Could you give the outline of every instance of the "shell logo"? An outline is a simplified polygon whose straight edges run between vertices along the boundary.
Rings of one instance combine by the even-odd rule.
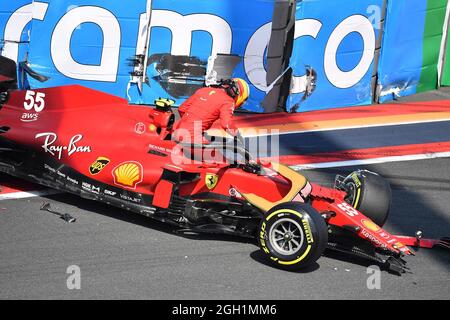
[[[381,228],[373,222],[374,221],[364,219],[363,221],[362,219],[362,224],[369,230],[375,232],[377,232],[381,230]]]
[[[130,189],[136,189],[137,185],[143,181],[143,167],[140,163],[133,161],[129,161],[123,163],[119,165],[114,169],[112,173],[114,178],[114,183],[122,187]]]
[[[397,249],[401,249],[405,247],[405,245],[403,243],[399,242],[397,242],[393,247]]]

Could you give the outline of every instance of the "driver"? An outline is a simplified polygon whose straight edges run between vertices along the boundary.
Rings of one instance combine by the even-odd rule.
[[[238,108],[248,99],[250,92],[249,86],[245,80],[238,78],[232,78],[234,79],[222,80],[220,84],[200,89],[196,92],[179,107],[179,111],[181,118],[175,126],[174,137],[174,141],[197,144],[208,144],[209,142],[204,136],[205,132],[210,129],[214,122],[219,120],[222,128],[229,134],[242,143],[243,139],[239,131],[233,124],[233,113]]]

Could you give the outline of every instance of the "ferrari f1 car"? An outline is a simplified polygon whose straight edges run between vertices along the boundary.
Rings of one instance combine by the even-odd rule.
[[[399,238],[382,229],[388,215],[391,199],[390,185],[380,176],[368,171],[357,171],[346,177],[338,176],[334,188],[329,188],[309,182],[303,175],[279,163],[238,161],[192,161],[190,155],[196,146],[177,143],[171,139],[175,118],[169,104],[159,101],[156,107],[133,106],[123,99],[76,85],[34,90],[16,90],[14,76],[0,76],[0,172],[89,199],[106,203],[179,227],[180,232],[227,234],[256,238],[260,248],[270,262],[282,268],[291,269],[306,268],[320,258],[326,248],[359,256],[381,264],[395,272],[401,273],[407,270],[403,256],[415,254]],[[209,152],[222,152],[229,144],[212,142],[199,147]],[[234,151],[248,157],[246,149],[233,144]]]

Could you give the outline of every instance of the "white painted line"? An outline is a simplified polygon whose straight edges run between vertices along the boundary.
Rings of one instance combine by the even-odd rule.
[[[440,87],[441,83],[442,75],[444,67],[445,58],[446,48],[447,41],[450,41],[449,32],[450,8],[450,2],[448,2],[447,6],[445,19],[444,21],[442,38],[439,57],[438,62],[438,84]]]
[[[315,163],[298,165],[290,166],[295,170],[302,170],[317,169],[328,168],[341,167],[354,166],[385,163],[396,162],[411,161],[432,159],[441,158],[450,158],[450,152],[441,152],[439,153],[435,153],[421,154],[398,156],[386,157],[367,159],[357,160],[339,161],[335,162]]]
[[[5,200],[9,200],[22,199],[34,197],[44,196],[58,194],[59,194],[63,192],[56,190],[49,189],[45,190],[36,191],[22,192],[17,192],[4,194],[0,194],[0,201]]]

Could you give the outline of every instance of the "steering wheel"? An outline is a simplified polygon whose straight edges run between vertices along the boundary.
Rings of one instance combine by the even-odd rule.
[[[239,154],[245,158],[245,162],[237,165],[239,167],[243,169],[244,171],[256,174],[260,174],[262,171],[261,165],[254,160],[255,158],[248,150],[244,144],[239,140],[226,137],[212,136],[205,134],[204,138],[211,142],[210,144],[204,146],[209,146],[215,148],[224,148],[230,150],[232,149],[234,152]]]
[[[233,149],[235,152],[240,154],[245,158],[247,163],[248,162],[254,159],[254,158],[243,143],[237,139],[236,138],[232,138],[220,136],[211,136],[207,134],[204,135],[204,136],[206,140],[210,141],[210,142],[209,146],[212,146],[216,148],[222,147],[229,150]],[[204,145],[207,146],[209,145]]]

